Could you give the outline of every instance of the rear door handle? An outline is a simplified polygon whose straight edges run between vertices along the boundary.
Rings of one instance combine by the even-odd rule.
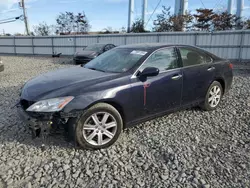
[[[179,80],[182,76],[183,75],[180,74],[172,76],[172,80]]]
[[[212,71],[215,70],[215,67],[210,67],[206,70],[208,71]]]

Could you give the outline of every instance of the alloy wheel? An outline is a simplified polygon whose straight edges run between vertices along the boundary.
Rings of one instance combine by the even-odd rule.
[[[88,143],[92,145],[99,146],[106,144],[112,140],[116,133],[117,129],[117,123],[115,119],[110,113],[106,112],[98,112],[93,114],[89,117],[87,119],[84,123],[83,128],[83,135],[85,139]]]
[[[213,108],[214,108],[219,104],[221,97],[221,90],[219,86],[216,85],[214,86],[210,89],[208,100],[209,105]]]

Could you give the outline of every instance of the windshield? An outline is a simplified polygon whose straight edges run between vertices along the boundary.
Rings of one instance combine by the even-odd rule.
[[[97,52],[101,51],[104,46],[105,45],[96,44],[95,45],[91,45],[87,46],[84,50],[89,51],[97,51]]]
[[[125,72],[132,68],[141,58],[147,54],[147,52],[138,50],[121,48],[117,48],[109,51],[99,56],[88,63],[83,67],[87,68],[97,70],[105,72],[115,72],[120,73]]]

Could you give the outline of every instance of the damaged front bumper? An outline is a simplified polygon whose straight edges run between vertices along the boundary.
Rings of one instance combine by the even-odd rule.
[[[67,123],[69,119],[69,118],[73,118],[78,116],[78,113],[62,113],[64,112],[58,113],[40,113],[28,112],[23,109],[21,105],[17,105],[17,111],[19,115],[22,120],[28,127],[31,131],[32,135],[33,138],[43,136],[41,137],[45,137],[47,136],[51,133],[63,128],[66,132],[67,128]]]
[[[41,135],[42,134],[49,134],[49,133],[53,127],[52,115],[47,114],[49,115],[42,117],[44,118],[39,118],[39,114],[36,118],[30,115],[19,106],[17,107],[17,111],[20,117],[24,123],[28,126],[32,133],[32,137],[37,137]]]

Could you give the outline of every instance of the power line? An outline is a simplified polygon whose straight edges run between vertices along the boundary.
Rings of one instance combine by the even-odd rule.
[[[150,16],[150,17],[147,22],[145,26],[146,27],[149,21],[150,21],[156,10],[160,4],[162,0],[159,0],[159,1],[153,12]]]
[[[218,3],[217,2],[213,8],[214,10],[217,6],[221,6],[223,1],[224,0],[220,0]]]
[[[18,20],[19,19],[23,18],[22,17],[22,15],[19,15],[21,16],[9,18],[0,20],[0,24],[13,22]]]
[[[8,18],[0,20],[0,23],[2,21],[6,21],[14,19],[17,19],[17,17],[10,17],[12,18]]]
[[[7,21],[1,22],[0,20],[0,24],[9,23],[17,21],[16,19],[14,20]]]
[[[200,0],[200,1],[205,9],[206,9],[206,7],[203,1],[204,0]]]

